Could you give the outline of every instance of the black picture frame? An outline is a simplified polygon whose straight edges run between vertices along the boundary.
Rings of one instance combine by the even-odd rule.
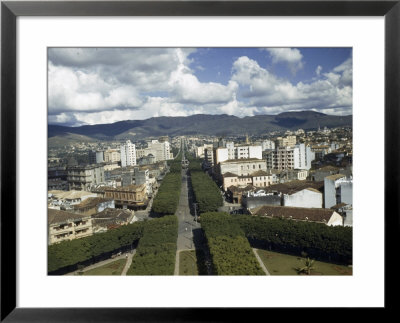
[[[211,309],[163,308],[133,308],[129,309],[107,308],[16,308],[16,189],[16,137],[17,133],[16,114],[16,20],[18,16],[384,16],[385,22],[385,203],[385,311],[395,308],[394,295],[389,292],[399,284],[398,274],[394,273],[394,259],[398,253],[396,238],[399,231],[399,172],[400,138],[398,129],[400,102],[400,1],[273,1],[78,1],[68,2],[46,1],[42,2],[30,1],[2,1],[1,6],[1,286],[1,322],[125,322],[132,321],[136,322],[149,321],[155,322],[222,321],[235,321],[239,319],[237,311],[244,309],[218,308]],[[331,311],[333,317],[339,317],[340,313]],[[374,261],[371,255],[371,266]]]

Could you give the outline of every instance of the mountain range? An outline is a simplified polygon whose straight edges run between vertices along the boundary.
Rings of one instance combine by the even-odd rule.
[[[156,137],[166,135],[172,136],[183,135],[213,135],[218,136],[241,135],[247,134],[252,135],[260,135],[272,131],[296,130],[300,128],[306,130],[311,130],[326,127],[352,126],[352,115],[344,116],[334,116],[312,111],[303,111],[299,112],[287,112],[276,115],[260,115],[249,117],[240,118],[232,115],[210,115],[200,114],[184,117],[155,117],[144,120],[133,120],[121,121],[109,124],[86,125],[78,127],[70,127],[55,125],[48,125],[48,140],[61,142],[72,140],[80,141],[111,140],[121,140],[128,139],[135,140],[150,137]]]

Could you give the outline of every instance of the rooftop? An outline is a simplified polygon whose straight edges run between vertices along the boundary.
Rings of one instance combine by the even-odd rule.
[[[120,209],[107,208],[103,210],[103,211],[96,214],[92,215],[93,223],[94,225],[105,226],[109,227],[110,225],[121,224],[128,222],[133,215],[133,212],[132,212],[128,210]]]
[[[80,220],[90,218],[90,216],[86,216],[86,215],[72,213],[60,210],[52,209],[48,208],[48,225],[66,223],[72,221]]]
[[[247,185],[246,187],[242,187],[232,186],[228,187],[228,190],[233,193],[238,193],[250,191],[255,189],[255,187],[251,185]]]
[[[230,172],[226,172],[228,173],[225,173],[221,176],[226,177],[237,177],[239,176]]]
[[[96,205],[106,202],[114,200],[110,198],[94,197],[89,197],[80,203],[74,206],[74,209],[87,208],[95,207]]]
[[[298,207],[276,206],[267,205],[256,208],[250,210],[251,214],[261,216],[275,217],[282,218],[300,220],[306,221],[321,222],[327,223],[335,211],[331,209],[315,208],[302,208]]]
[[[346,176],[347,175],[339,174],[333,174],[335,175],[330,175],[324,178],[327,179],[332,180],[336,180],[341,178],[345,178]]]
[[[339,168],[338,167],[327,165],[329,166],[325,166],[315,170],[313,171],[320,171],[324,172],[335,171],[339,171]]]
[[[48,193],[53,195],[55,198],[59,199],[72,200],[81,198],[87,196],[96,196],[96,194],[91,192],[85,191],[81,191],[73,190],[69,191],[51,190],[52,191],[48,191]]]
[[[263,161],[262,159],[252,158],[248,158],[244,159],[245,158],[241,159],[232,159],[221,162],[221,164],[236,163],[242,163],[258,161]]]
[[[259,170],[251,174],[251,176],[269,176],[271,175],[267,172],[262,170]]]
[[[136,185],[132,184],[132,185],[121,187],[114,188],[112,187],[108,187],[103,190],[106,191],[111,191],[122,192],[120,191],[126,192],[141,191],[146,188],[146,185],[144,184]]]
[[[280,192],[284,194],[288,194],[290,195],[305,189],[310,189],[315,191],[319,193],[323,192],[324,185],[324,181],[315,182],[317,181],[309,181],[295,180],[289,182],[272,185],[267,187],[266,190],[268,192],[272,192],[276,191]]]

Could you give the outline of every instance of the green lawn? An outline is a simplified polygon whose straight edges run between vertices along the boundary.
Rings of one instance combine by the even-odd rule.
[[[302,267],[304,266],[304,258],[298,256],[294,256],[260,249],[257,252],[270,274],[271,275],[298,275],[298,274],[295,268]],[[311,275],[352,275],[352,268],[350,267],[333,264],[319,261],[314,261],[314,269],[311,273]]]
[[[197,255],[195,250],[188,250],[179,252],[179,275],[206,275],[207,271],[204,262],[204,254],[202,250],[197,250]]]
[[[179,275],[198,275],[197,262],[197,260],[195,250],[192,250],[188,251],[181,251],[179,254]]]
[[[127,260],[125,259],[120,259],[113,262],[107,264],[103,266],[99,267],[83,272],[83,275],[121,275],[122,272],[125,266]]]

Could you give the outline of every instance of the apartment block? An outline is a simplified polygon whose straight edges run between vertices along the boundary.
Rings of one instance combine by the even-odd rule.
[[[103,165],[97,164],[93,165],[79,166],[69,166],[67,169],[67,179],[69,190],[77,190],[88,191],[94,186],[99,184],[104,183],[105,179],[104,174],[104,169]]]

